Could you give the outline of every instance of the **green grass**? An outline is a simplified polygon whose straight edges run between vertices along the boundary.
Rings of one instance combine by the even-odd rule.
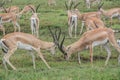
[[[31,56],[29,55],[27,51],[23,50],[17,50],[14,55],[10,58],[11,63],[17,68],[17,71],[12,70],[10,66],[8,65],[9,70],[7,72],[5,69],[3,64],[2,63],[2,58],[4,54],[3,54],[1,50],[0,51],[0,80],[120,80],[120,66],[118,66],[117,61],[118,53],[111,45],[111,49],[112,53],[111,58],[107,66],[104,66],[104,64],[107,54],[103,48],[102,53],[99,46],[94,48],[94,59],[93,66],[90,64],[89,55],[90,57],[89,52],[88,50],[81,52],[81,59],[82,65],[78,64],[77,57],[77,53],[73,54],[70,59],[70,61],[65,61],[61,52],[57,49],[55,55],[51,55],[50,52],[49,52],[42,50],[42,52],[46,60],[51,67],[51,69],[48,69],[41,59],[35,53],[36,59],[36,70],[33,69]],[[48,7],[46,0],[13,0],[13,2],[6,5],[4,6],[16,5],[20,7],[21,9],[27,4],[31,3],[35,5],[36,7],[39,3],[40,5],[40,7],[38,11],[40,13],[38,13],[40,20],[40,39],[43,40],[48,41],[52,41],[52,38],[49,31],[47,27],[49,26],[50,27],[53,29],[57,27],[60,27],[67,37],[65,41],[65,45],[71,44],[71,43],[76,41],[77,40],[78,40],[81,35],[79,35],[79,32],[81,24],[79,22],[78,29],[78,38],[69,39],[68,32],[67,21],[67,17],[66,10],[64,4],[64,0],[56,0],[57,2],[57,6],[54,6]],[[30,21],[29,19],[31,15],[31,13],[27,14],[24,14],[19,21],[19,22],[21,26],[21,30],[22,32],[31,33],[30,26]],[[104,0],[104,4],[105,3],[103,7],[106,9],[109,9],[115,7],[120,7],[120,5],[119,0],[114,1]],[[96,11],[97,9],[97,5],[93,6],[92,5],[92,9],[86,9],[83,0],[80,0],[81,3],[82,4],[78,6],[78,8],[82,13],[92,11]],[[8,23],[4,25],[7,33],[13,32],[13,25],[10,23]],[[118,19],[114,19],[112,28],[115,28],[120,29],[118,21]],[[114,35],[117,37],[115,38],[119,38],[120,33],[118,33]],[[109,25],[109,20],[105,21],[106,25]],[[0,34],[2,38],[2,33],[0,33]]]

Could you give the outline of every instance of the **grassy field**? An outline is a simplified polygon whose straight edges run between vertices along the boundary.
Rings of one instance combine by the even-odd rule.
[[[32,63],[32,59],[28,52],[24,50],[17,50],[14,55],[10,58],[10,60],[12,63],[17,69],[17,71],[12,70],[8,65],[9,70],[7,72],[5,69],[3,64],[2,63],[2,58],[4,54],[3,54],[1,49],[0,51],[0,80],[120,80],[120,67],[117,63],[118,52],[111,46],[111,49],[112,53],[111,58],[107,66],[104,66],[104,64],[107,54],[105,50],[100,51],[100,47],[99,46],[94,48],[94,61],[92,66],[90,63],[89,56],[89,52],[88,50],[81,52],[81,59],[82,65],[78,64],[77,57],[77,53],[72,55],[72,56],[69,61],[65,61],[61,52],[57,49],[55,55],[51,55],[50,52],[49,52],[42,50],[42,52],[45,58],[48,63],[52,68],[53,69],[48,69],[41,59],[35,53],[36,59],[36,70],[33,69]],[[36,7],[39,3],[40,5],[40,7],[38,11],[40,13],[38,13],[40,20],[40,30],[39,28],[40,34],[39,32],[40,38],[41,40],[50,41],[52,41],[52,38],[49,31],[47,27],[49,26],[50,27],[53,29],[57,27],[60,27],[67,37],[65,41],[65,45],[72,44],[70,43],[74,42],[80,38],[79,32],[81,23],[79,23],[78,28],[78,33],[77,37],[79,38],[74,38],[70,39],[68,35],[67,18],[66,10],[64,5],[64,1],[66,0],[56,0],[57,4],[58,5],[54,6],[48,7],[47,2],[46,0],[13,0],[13,2],[6,5],[5,6],[7,7],[11,5],[16,5],[20,7],[22,9],[25,5],[30,4],[30,3],[35,5]],[[31,13],[27,14],[24,14],[19,21],[20,25],[22,29],[21,31],[23,32],[30,33],[31,35],[30,25],[30,21],[29,19],[31,15]],[[110,0],[104,0],[104,4],[103,8],[107,10],[108,9],[115,7],[120,7],[120,1],[118,0],[114,0],[108,1]],[[86,9],[83,0],[79,0],[81,1],[81,5],[78,6],[78,8],[81,12],[82,13],[93,11],[97,11],[97,5],[92,6],[92,9]],[[4,25],[6,30],[6,33],[10,33],[13,32],[13,25],[9,23]],[[115,28],[120,29],[120,25],[118,19],[114,19],[112,28]],[[117,37],[115,38],[119,38],[120,33],[118,33],[114,35]],[[108,20],[105,22],[107,26],[108,24],[109,26],[109,22]],[[0,33],[1,36],[0,37],[2,37],[2,33]]]

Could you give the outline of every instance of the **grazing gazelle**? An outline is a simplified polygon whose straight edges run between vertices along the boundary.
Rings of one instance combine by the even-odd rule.
[[[28,6],[32,9],[33,9],[33,14],[32,15],[30,19],[31,23],[31,28],[32,34],[36,36],[38,39],[39,35],[39,20],[40,22],[38,15],[37,16],[37,11],[40,5],[40,4],[36,7],[36,11],[34,11],[35,10],[30,6]]]
[[[110,19],[110,25],[112,25],[112,18],[117,17],[118,17],[119,21],[120,19],[120,8],[113,8],[106,11],[102,8],[102,7],[104,3],[102,3],[98,8],[101,13],[101,14]]]
[[[105,48],[107,52],[108,53],[107,58],[105,62],[105,64],[106,66],[108,62],[111,55],[111,52],[107,43],[110,42],[113,47],[114,45],[115,50],[116,48],[117,50],[120,54],[120,48],[116,41],[114,34],[114,31],[112,29],[108,28],[99,28],[85,32],[79,40],[71,44],[66,47],[63,45],[65,38],[65,36],[64,36],[62,41],[60,43],[60,37],[54,36],[57,34],[52,33],[52,30],[51,33],[53,36],[54,41],[55,39],[55,44],[58,46],[59,50],[63,53],[66,60],[69,60],[69,58],[71,55],[72,54],[76,52],[79,52],[86,49],[89,49],[90,53],[90,58],[92,64],[93,60],[93,47],[97,46],[98,45],[103,45]],[[119,54],[118,61],[120,64],[120,56]],[[80,58],[79,56],[79,63],[81,63]],[[61,35],[60,33],[59,36]]]
[[[30,34],[19,32],[13,32],[15,33],[10,33],[4,36],[0,41],[0,45],[2,48],[2,49],[5,53],[3,57],[3,63],[6,69],[7,69],[6,63],[8,63],[12,69],[16,70],[16,69],[11,63],[9,60],[9,59],[19,47],[19,49],[24,49],[30,51],[32,55],[33,62],[33,66],[35,70],[35,61],[34,56],[32,52],[33,50],[37,52],[38,54],[38,55],[46,65],[49,69],[50,67],[44,58],[42,53],[41,50],[41,49],[46,50],[50,50],[54,55],[56,44],[55,46],[54,42],[48,42],[41,40]]]
[[[20,16],[24,13],[30,12],[34,13],[35,9],[35,6],[30,4],[28,5],[26,5],[23,9],[23,10],[19,12],[21,13],[17,14]],[[32,6],[33,9],[31,9]],[[34,10],[34,11],[33,12],[33,10]]]
[[[101,14],[98,12],[90,12],[81,14],[78,9],[75,9],[74,12],[78,15],[78,19],[81,20],[82,20],[82,24],[80,32],[80,35],[82,33],[84,25],[85,25],[87,30],[96,29],[94,28],[104,27],[105,26],[104,23],[100,18]]]

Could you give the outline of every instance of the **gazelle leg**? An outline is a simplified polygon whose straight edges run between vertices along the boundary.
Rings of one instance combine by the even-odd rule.
[[[75,37],[76,39],[77,29],[77,18],[75,18]]]
[[[81,64],[80,53],[78,51],[78,63]]]
[[[14,31],[15,33],[16,31],[16,26],[13,21]]]
[[[90,52],[90,59],[92,65],[93,62],[93,50],[92,45],[89,46]]]
[[[35,61],[35,57],[33,52],[31,51],[29,51],[29,52],[32,57],[33,64],[33,68],[36,69]]]
[[[112,45],[112,47],[113,45],[115,49],[119,52],[118,63],[119,65],[120,63],[120,48],[115,39],[113,35],[115,34],[113,33],[114,34],[110,34],[109,39],[109,40]]]
[[[49,69],[51,68],[47,63],[42,54],[39,49],[38,51],[37,49],[37,52],[39,56]]]
[[[20,26],[16,21],[16,25],[18,28],[19,33],[20,31]]]
[[[105,66],[106,66],[110,58],[111,54],[110,48],[109,48],[108,44],[105,44],[104,47],[108,54],[105,62]]]
[[[84,21],[82,21],[82,26],[81,27],[80,34],[82,34],[83,29],[84,25]]]
[[[72,37],[71,30],[71,26],[70,25],[68,29],[69,33],[69,36]]]
[[[7,62],[11,67],[13,70],[16,70],[16,68],[11,63],[9,60],[10,57],[12,54],[14,54],[15,51],[17,48],[13,48],[14,49],[8,50],[8,53],[5,54],[3,58],[3,62],[6,68],[6,64],[4,63]],[[6,61],[4,62],[4,61]]]

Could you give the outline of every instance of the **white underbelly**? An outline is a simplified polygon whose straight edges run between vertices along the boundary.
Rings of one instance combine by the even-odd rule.
[[[118,13],[116,13],[111,16],[113,17],[118,17],[120,14]]]
[[[95,46],[101,45],[107,43],[108,39],[104,39],[106,40],[98,41],[93,42],[92,46],[94,47]]]
[[[19,41],[17,42],[17,46],[19,49],[32,50],[33,50],[34,47],[28,44],[25,44]]]

